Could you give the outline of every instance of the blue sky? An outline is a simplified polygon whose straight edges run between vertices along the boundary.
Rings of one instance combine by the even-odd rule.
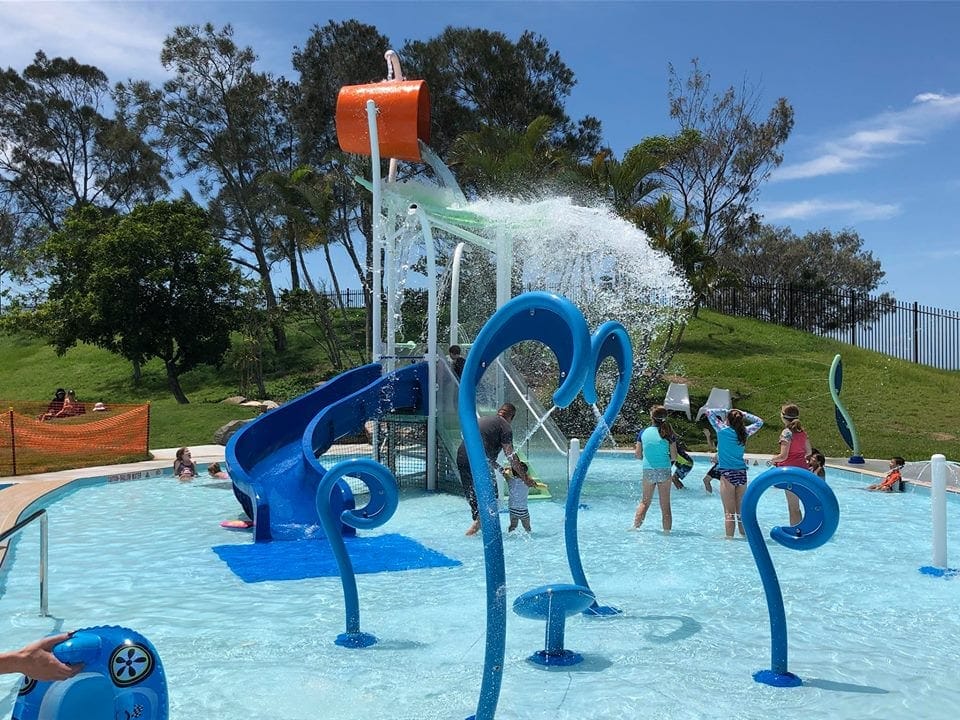
[[[526,28],[544,36],[575,74],[578,82],[566,106],[572,118],[591,114],[602,120],[605,140],[619,155],[646,136],[676,131],[667,110],[668,62],[684,72],[694,56],[712,76],[715,90],[745,83],[758,88],[764,114],[780,95],[795,107],[795,128],[784,150],[786,161],[762,190],[758,207],[768,222],[789,225],[798,233],[821,228],[855,228],[887,273],[881,289],[894,293],[900,300],[960,310],[960,215],[954,210],[960,199],[960,56],[955,37],[960,24],[960,3],[778,2],[361,2],[282,2],[22,3],[0,2],[0,26],[4,35],[0,64],[22,70],[37,49],[98,65],[115,81],[130,77],[162,80],[158,57],[163,37],[179,23],[233,23],[238,41],[257,50],[263,69],[292,77],[290,58],[293,47],[304,43],[313,25],[352,17],[374,25],[399,48],[408,39],[428,39],[449,25],[494,28],[514,39]]]

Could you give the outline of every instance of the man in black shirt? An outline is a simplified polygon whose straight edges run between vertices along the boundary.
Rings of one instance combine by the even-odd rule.
[[[483,417],[478,421],[480,433],[488,463],[488,479],[492,483],[496,494],[496,485],[493,472],[497,465],[497,457],[502,449],[517,477],[526,480],[526,473],[519,461],[513,447],[513,436],[511,423],[516,413],[515,405],[505,402],[498,410],[496,415]],[[457,465],[464,491],[470,505],[473,522],[465,534],[470,535],[476,534],[480,528],[479,511],[472,472],[470,466],[465,445],[461,442],[457,455]]]

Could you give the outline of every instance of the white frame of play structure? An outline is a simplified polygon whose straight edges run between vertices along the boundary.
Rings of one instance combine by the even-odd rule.
[[[397,161],[391,158],[387,178],[382,177],[377,117],[378,109],[374,100],[367,100],[366,107],[370,144],[372,195],[373,268],[372,357],[373,362],[383,362],[388,370],[394,369],[396,362],[396,348],[397,286],[400,280],[397,259],[398,241],[408,222],[414,221],[419,224],[427,255],[428,328],[427,347],[424,358],[428,365],[428,398],[426,464],[427,489],[434,490],[437,486],[437,422],[434,410],[437,404],[438,322],[437,314],[438,296],[435,245],[433,241],[433,228],[439,228],[453,236],[493,252],[496,262],[496,307],[500,307],[511,298],[512,242],[506,233],[496,229],[494,240],[481,236],[441,218],[432,215],[424,208],[415,204],[408,204],[404,216],[398,208],[388,203],[388,215],[384,214],[384,187],[396,182]],[[385,56],[388,64],[388,80],[403,78],[396,52],[388,51]],[[386,290],[386,322],[385,335],[380,299]],[[462,256],[462,246],[455,251],[457,285],[459,285],[459,261]],[[456,344],[457,322],[454,316],[451,323],[451,344]],[[454,306],[458,306],[458,299],[453,299]],[[452,308],[452,315],[459,310]]]

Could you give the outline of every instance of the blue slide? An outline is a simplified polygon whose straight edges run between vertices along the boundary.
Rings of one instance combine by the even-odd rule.
[[[361,431],[365,422],[395,411],[424,416],[428,411],[426,393],[428,378],[427,363],[422,362],[385,374],[380,364],[374,363],[344,372],[317,389],[292,400],[245,425],[232,436],[226,448],[226,460],[237,498],[254,523],[254,539],[259,542],[275,539],[301,539],[309,532],[322,533],[316,506],[316,491],[327,470],[317,459],[339,438]],[[353,496],[347,484],[341,480],[330,502],[339,518],[340,511],[354,508]],[[356,534],[353,528],[342,525],[343,535]]]

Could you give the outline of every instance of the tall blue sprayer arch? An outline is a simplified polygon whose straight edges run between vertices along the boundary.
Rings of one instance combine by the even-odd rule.
[[[560,383],[552,398],[557,407],[567,407],[583,388],[592,360],[590,332],[583,315],[570,301],[552,293],[530,292],[518,296],[504,304],[484,325],[471,347],[462,373],[458,401],[458,416],[472,474],[476,478],[475,489],[479,508],[485,566],[487,604],[485,657],[483,674],[475,720],[490,720],[494,717],[501,687],[505,648],[507,603],[503,543],[494,488],[492,482],[481,482],[491,473],[483,448],[477,416],[476,391],[484,372],[502,352],[522,341],[540,341],[552,350],[558,362]]]
[[[569,485],[565,508],[565,522],[564,529],[567,558],[573,580],[577,585],[589,588],[580,555],[578,536],[578,515],[581,493],[586,474],[590,464],[617,417],[626,399],[632,373],[633,359],[632,346],[626,329],[618,321],[609,321],[602,324],[594,333],[591,339],[591,361],[586,382],[583,389],[584,399],[592,405],[597,402],[596,383],[597,373],[605,360],[612,357],[617,366],[617,381],[609,403],[579,458]],[[599,605],[595,599],[583,613],[588,615],[605,616],[620,614],[620,609]]]

